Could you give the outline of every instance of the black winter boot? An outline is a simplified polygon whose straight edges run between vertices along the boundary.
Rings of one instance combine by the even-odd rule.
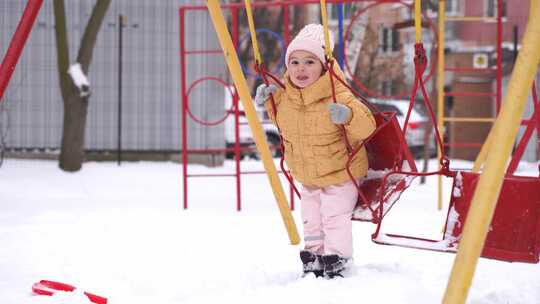
[[[328,255],[323,255],[322,260],[324,271],[324,276],[329,278],[333,278],[337,276],[343,277],[343,272],[347,267],[349,259],[341,257],[335,254]]]
[[[311,252],[306,250],[302,250],[301,252],[300,250],[300,258],[303,264],[303,272],[304,276],[310,273],[314,273],[316,277],[324,276],[323,275],[324,272],[321,257],[320,255],[317,255]]]

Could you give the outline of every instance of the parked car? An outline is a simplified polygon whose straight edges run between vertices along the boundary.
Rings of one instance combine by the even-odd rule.
[[[258,155],[252,133],[243,109],[242,103],[239,101],[239,142],[242,149],[242,157],[246,156],[254,158],[258,158]],[[270,147],[273,157],[281,157],[280,142],[280,136],[277,127],[270,122],[268,115],[264,107],[260,107],[255,104],[256,111],[267,138],[267,142]],[[225,121],[225,130],[226,148],[234,148],[236,140],[235,137],[235,120],[234,113],[229,113],[228,117]],[[227,110],[231,109],[232,101],[229,91],[226,91],[225,98],[225,107]],[[234,151],[230,151],[226,153],[226,158],[234,158]]]
[[[426,124],[432,127],[429,121],[429,117],[425,113],[424,109],[419,104],[415,104],[413,108],[409,119],[405,136],[406,141],[414,157],[418,158],[423,157],[424,149],[424,140],[426,129]],[[401,99],[373,99],[369,100],[381,111],[388,112],[396,112],[396,117],[402,129],[404,124],[409,105],[409,100]],[[429,150],[429,156],[436,156],[436,149],[434,132],[431,130],[429,142],[430,143]]]
[[[421,106],[417,104],[412,109],[405,136],[406,141],[414,157],[419,158],[423,157],[424,147],[425,126],[429,123],[429,118]],[[277,128],[270,121],[265,108],[256,106],[256,109],[266,135],[268,143],[274,157],[281,157],[280,142],[280,136]],[[398,121],[402,129],[409,106],[409,100],[393,99],[373,99],[369,100],[381,111],[388,112],[395,112]],[[252,133],[240,102],[239,107],[240,112],[239,123],[239,133],[240,145],[245,148],[241,155],[258,158]],[[225,122],[226,146],[230,148],[234,147],[235,139],[234,115],[232,112]],[[429,155],[433,157],[437,154],[433,130],[430,135],[430,140]],[[230,94],[226,94],[226,108],[229,109],[232,102],[230,98]],[[227,158],[234,158],[234,152],[227,152]]]

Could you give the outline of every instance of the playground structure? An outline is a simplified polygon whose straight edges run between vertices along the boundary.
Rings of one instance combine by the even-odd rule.
[[[473,134],[480,126],[483,131],[495,120],[493,116],[500,108],[502,89],[502,18],[500,14],[493,17],[461,17],[453,15],[439,22],[438,27],[424,11],[422,27],[432,41],[432,51],[426,52],[428,59],[428,66],[423,79],[426,83],[434,78],[437,82],[437,96],[430,96],[437,106],[437,122],[442,133],[444,129],[451,130],[459,127],[460,133]],[[496,39],[493,57],[498,59],[493,67],[481,68],[464,67],[458,63],[452,62],[445,67],[445,35],[438,35],[437,27],[443,28],[446,23],[455,24],[459,23],[476,24],[483,22],[497,25],[492,27],[495,31],[489,35]],[[366,13],[379,9],[381,4],[394,3],[399,7],[409,7],[404,1],[330,1],[338,13],[338,32],[336,49],[340,49],[336,55],[336,62],[340,64],[347,73],[349,81],[355,85],[367,97],[389,97],[396,98],[409,95],[410,91],[393,96],[385,96],[367,87],[358,79],[354,78],[354,63],[345,50],[354,47],[355,41],[350,39],[352,33],[358,30],[357,23],[363,22]],[[192,106],[196,106],[189,95],[203,83],[213,83],[228,88],[229,84],[226,78],[210,75],[186,83],[186,77],[182,77],[182,123],[195,122],[204,128],[214,123],[223,124],[225,120],[234,120],[234,128],[237,137],[238,129],[245,128],[245,123],[238,118],[246,113],[239,108],[238,94],[229,89],[224,90],[232,96],[233,104],[219,121],[205,121],[193,114]],[[294,6],[318,5],[317,1],[288,1],[284,2],[253,2],[254,9],[282,9],[282,36],[265,28],[257,28],[256,33],[263,36],[278,48],[283,56],[285,46],[291,38],[290,10]],[[253,148],[240,146],[238,138],[233,147],[225,149],[208,147],[196,149],[186,145],[190,136],[185,125],[182,129],[182,139],[185,163],[189,154],[212,153],[234,153],[236,168],[234,172],[227,172],[218,176],[230,176],[235,178],[237,198],[236,209],[241,210],[242,202],[241,177],[250,174],[261,174],[265,172],[243,172],[239,163],[243,154]],[[494,93],[469,91],[460,87],[458,91],[444,91],[446,73],[456,75],[493,75],[495,80]],[[181,32],[181,61],[185,63],[192,57],[213,56],[219,55],[219,50],[190,47],[190,39],[183,28],[185,16],[207,10],[203,6],[186,6],[180,8]],[[481,117],[473,112],[466,116],[451,116],[445,110],[445,98],[455,98],[457,104],[464,104],[461,99],[472,98],[483,99],[483,102],[468,102],[473,109],[478,104],[485,104],[485,98],[493,99],[493,113],[488,114],[489,117]],[[222,6],[230,17],[230,27],[233,43],[237,52],[239,48],[252,40],[241,26],[243,19],[243,5],[237,3]],[[471,148],[476,150],[482,146],[483,141],[464,141],[456,139],[443,142],[445,148],[454,150]],[[349,23],[345,25],[340,7],[348,3],[365,3],[361,9],[351,12]],[[241,67],[248,80],[261,79],[249,62],[241,62]],[[283,63],[270,65],[273,74],[278,74],[282,71]],[[193,175],[186,171],[183,174],[186,190],[189,178],[205,176]],[[442,208],[442,185],[440,181],[438,205]],[[533,119],[522,120],[522,125],[527,126],[535,124]],[[184,193],[183,207],[188,208],[188,194]],[[289,198],[294,210],[294,199],[292,186]],[[182,64],[182,75],[186,75],[185,64]],[[531,136],[523,136],[522,141],[527,142]],[[268,124],[268,121],[263,121],[263,126]],[[498,7],[503,4],[496,1]],[[442,64],[435,64],[440,60]],[[269,46],[263,45],[263,49]]]
[[[188,209],[188,200],[189,190],[188,179],[193,178],[208,177],[208,175],[202,174],[192,174],[188,172],[188,155],[202,153],[228,153],[233,152],[235,161],[235,172],[225,172],[221,174],[213,175],[219,177],[234,177],[235,181],[236,195],[236,211],[242,210],[242,176],[252,174],[264,174],[264,171],[243,171],[240,165],[240,161],[245,147],[240,147],[240,116],[245,116],[246,112],[240,109],[238,92],[225,80],[212,75],[200,78],[195,80],[190,83],[186,80],[186,63],[191,56],[210,56],[221,55],[221,50],[217,49],[206,49],[189,45],[189,40],[186,36],[186,16],[191,13],[208,10],[205,6],[183,6],[179,9],[180,27],[180,60],[181,64],[182,118],[182,146],[183,180],[184,189],[183,196],[183,208]],[[190,93],[201,83],[207,81],[211,81],[224,87],[226,94],[230,94],[230,98],[232,102],[231,108],[226,109],[223,117],[215,121],[207,121],[196,116],[191,109],[190,104]],[[199,148],[199,149],[188,147],[188,131],[187,124],[188,118],[205,127],[224,123],[231,116],[233,116],[234,122],[234,129],[235,145],[231,148]],[[239,32],[239,15],[244,6],[238,5],[229,5],[231,12],[231,21],[233,25],[233,40],[236,49],[241,41],[248,37],[240,37]],[[289,198],[290,200],[290,207],[294,210],[294,195],[292,186],[291,185]],[[289,38],[286,33],[285,40],[288,43]],[[283,52],[285,43],[283,42]]]
[[[484,256],[516,261],[538,262],[539,242],[537,238],[540,231],[538,227],[538,177],[513,177],[511,172],[505,177],[506,165],[520,124],[526,97],[533,82],[533,78],[540,59],[540,25],[538,17],[540,6],[539,0],[532,0],[528,27],[523,40],[523,48],[518,57],[506,97],[507,101],[500,114],[478,160],[478,168],[485,162],[484,169],[481,175],[473,173],[455,173],[454,187],[459,186],[465,195],[453,195],[455,210],[459,215],[467,218],[464,226],[451,232],[452,237],[461,236],[460,245],[445,298],[445,303],[464,302],[477,260],[483,250]],[[299,240],[280,186],[270,153],[251,101],[247,86],[237,57],[217,1],[209,1],[210,12],[220,35],[220,40],[251,127],[254,131],[257,145],[267,172],[292,243],[296,244]],[[417,41],[421,44],[421,37],[418,32],[420,4],[415,2],[417,34]],[[530,211],[529,218],[518,212],[509,217],[506,213],[510,209]],[[423,86],[422,77],[423,70],[417,68],[417,85]],[[499,242],[504,245],[514,241],[508,252],[501,252]],[[515,206],[515,193],[519,193],[523,199],[521,205]],[[533,85],[533,93],[536,107],[538,105],[536,90]],[[489,153],[489,147],[498,147],[497,153]],[[495,207],[503,208],[503,214],[498,216]],[[2,79],[9,78],[9,74],[1,73]],[[517,225],[522,227],[516,230],[508,231]],[[326,5],[326,1],[321,1],[322,8]],[[447,169],[445,162],[441,162],[442,167]],[[332,59],[331,54],[327,54],[330,62]],[[531,119],[531,130],[535,120]],[[514,158],[511,163],[519,162]],[[489,239],[484,245],[487,234]],[[441,9],[444,16],[444,4]],[[536,111],[533,119],[538,117]],[[488,235],[491,222],[492,229]],[[324,14],[323,22],[327,20]],[[489,234],[492,238],[490,244]]]
[[[237,198],[236,205],[236,210],[240,211],[242,207],[242,193],[241,188],[242,176],[252,174],[264,174],[264,172],[245,172],[241,170],[240,162],[243,152],[254,148],[240,146],[239,131],[242,123],[238,117],[246,115],[245,111],[240,110],[238,93],[231,89],[229,83],[224,79],[211,75],[187,82],[186,64],[191,56],[213,56],[221,54],[220,50],[193,47],[189,45],[190,40],[185,34],[185,22],[186,16],[195,12],[205,11],[207,8],[203,6],[182,6],[179,11],[180,25],[180,42],[182,106],[182,156],[183,164],[187,164],[189,154],[212,153],[221,153],[234,152],[235,166],[235,173],[225,172],[221,174],[213,175],[219,177],[226,176],[235,177],[236,193]],[[224,112],[224,116],[214,121],[207,121],[196,116],[191,109],[192,108],[190,94],[203,82],[211,82],[225,88],[225,94],[230,94],[233,102],[232,107]],[[189,135],[187,125],[188,120],[193,121],[203,127],[209,127],[225,123],[225,119],[230,119],[232,115],[234,119],[236,141],[233,148],[192,148],[187,145]],[[283,7],[283,38],[278,34],[270,30],[262,28],[254,30],[259,34],[272,36],[278,44],[283,57],[286,46],[291,38],[291,24],[289,24],[289,11],[292,6],[318,5],[318,1],[287,1],[285,2],[254,3],[255,8],[278,8]],[[228,4],[223,7],[230,12],[231,31],[234,48],[237,52],[242,42],[253,41],[248,32],[240,36],[240,19],[245,6],[241,4]],[[191,178],[207,177],[209,175],[188,173],[188,167],[184,165],[183,178],[184,189],[183,198],[183,208],[188,208],[189,186],[187,181]],[[351,33],[354,23],[350,24],[348,28],[343,28],[343,20],[341,16],[338,20],[341,34],[337,36],[339,49],[344,50],[347,46],[347,40]],[[245,62],[241,62],[241,71],[251,79],[261,79],[256,70]],[[339,52],[339,64],[351,71],[346,56]],[[291,182],[289,194],[291,208],[294,209],[294,186]],[[284,66],[281,62],[272,68],[272,73],[276,74],[281,72]],[[376,7],[383,2],[374,2],[365,8],[363,12]],[[434,74],[434,66],[430,66],[426,81]],[[355,83],[361,88],[370,92],[358,79]],[[407,7],[405,1],[395,1],[396,4]],[[435,32],[434,24],[430,23],[430,31]],[[341,1],[331,1],[337,5],[341,5]],[[414,166],[411,156],[409,165]],[[263,121],[263,124],[269,124],[269,121]],[[387,164],[387,169],[393,164]],[[376,96],[382,96],[372,92]]]
[[[452,206],[453,212],[457,212],[462,218],[468,213],[463,230],[455,224],[456,216],[449,211],[447,221],[453,221],[450,232],[455,241],[461,239],[456,259],[444,298],[444,303],[461,303],[465,301],[477,261],[483,249],[486,257],[499,258],[516,261],[520,261],[520,249],[532,255],[530,262],[538,263],[539,248],[538,235],[539,229],[538,210],[539,206],[538,195],[527,195],[538,192],[538,177],[522,180],[505,177],[506,161],[510,157],[512,145],[516,137],[529,88],[533,84],[533,80],[540,58],[540,23],[536,17],[540,4],[536,1],[531,1],[529,21],[523,41],[523,48],[518,57],[507,95],[507,104],[502,110],[491,132],[491,138],[485,146],[503,146],[499,153],[492,153],[488,156],[482,175],[466,174],[464,178],[460,173],[450,171],[438,130],[436,127],[442,169],[432,174],[452,176],[454,180],[454,188],[460,190],[468,189],[468,195],[462,195],[454,191],[455,201]],[[272,166],[268,167],[265,158],[270,156],[266,143],[249,97],[248,88],[241,72],[240,66],[230,37],[224,29],[226,25],[218,1],[209,1],[208,6],[216,29],[219,33],[221,45],[228,64],[243,101],[250,124],[254,130],[257,146],[261,154],[288,231],[291,235],[291,228],[288,214],[283,212],[283,202],[278,199],[280,186],[272,182],[272,175],[276,173]],[[518,231],[518,235],[526,238],[531,231],[534,235],[518,245],[513,244],[509,252],[500,253],[498,242],[493,242],[495,253],[490,254],[490,243],[484,243],[491,223],[497,227],[497,220],[508,216],[504,213],[498,217],[493,217],[498,202],[501,208],[515,208],[501,202],[516,200],[515,195],[511,195],[509,200],[504,196],[513,190],[525,195],[524,200],[532,205],[520,206],[537,215],[525,220],[532,226]],[[416,57],[415,55],[416,79],[411,99],[412,108],[416,91],[420,86],[433,120],[435,119],[429,103],[422,78],[426,60],[421,41],[420,1],[415,1]],[[322,20],[325,28],[327,64],[331,67],[333,60],[329,46],[326,1],[321,1]],[[390,172],[383,179],[380,196],[381,200],[378,208],[382,214],[384,182],[388,175],[404,172]],[[512,234],[505,223],[499,234],[492,229],[490,236]],[[256,38],[252,20],[249,21],[254,45]],[[513,226],[523,226],[516,222],[521,218],[519,214],[511,220]],[[440,1],[439,16],[444,16],[444,1]],[[246,0],[246,9],[250,17],[251,4]],[[508,237],[500,243],[508,244]],[[399,245],[389,241],[387,244]],[[262,63],[257,59],[257,66]],[[460,230],[457,235],[455,227]],[[257,54],[257,47],[253,47]],[[503,128],[510,128],[509,132]],[[475,188],[476,177],[478,182]],[[510,240],[516,237],[511,235]],[[499,4],[499,16],[501,12]],[[503,193],[499,196],[501,189]]]

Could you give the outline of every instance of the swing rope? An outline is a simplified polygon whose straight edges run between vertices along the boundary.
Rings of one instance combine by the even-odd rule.
[[[415,23],[416,37],[414,62],[415,66],[415,78],[408,109],[405,121],[403,126],[402,135],[405,136],[409,119],[413,108],[418,89],[420,89],[423,97],[425,105],[428,110],[430,118],[435,130],[437,143],[441,151],[440,168],[438,171],[429,173],[414,173],[417,175],[428,175],[437,174],[450,175],[449,166],[449,160],[445,155],[443,142],[436,121],[434,112],[424,84],[423,75],[427,65],[427,57],[423,46],[421,32],[421,3],[417,0],[415,3]],[[337,79],[356,95],[361,96],[358,92],[348,85],[334,72],[332,54],[329,41],[329,34],[326,10],[326,0],[321,0],[321,11],[323,23],[325,39],[325,49],[327,60],[326,66],[330,72],[330,77],[332,88],[333,101],[336,102],[334,83],[334,77]],[[350,148],[345,131],[344,132],[344,137],[347,143],[349,153],[349,157],[346,168],[349,176],[357,188],[361,199],[372,212],[374,212],[361,190],[356,180],[350,172],[350,165],[355,155],[361,148],[378,130],[377,128],[371,136],[362,142],[353,154]],[[399,155],[396,156],[394,168],[394,172],[399,172],[399,166],[403,157],[403,150],[401,149]],[[379,221],[382,220],[383,213],[382,204],[379,204]],[[384,186],[388,175],[386,175],[381,186],[384,191]],[[383,199],[383,194],[381,190],[380,202],[382,203]],[[371,104],[363,98],[363,104]]]
[[[359,92],[351,86],[334,71],[334,61],[330,44],[330,39],[328,26],[325,0],[321,0],[321,10],[325,39],[325,53],[326,61],[324,65],[329,74],[332,91],[332,102],[337,103],[336,91],[335,90],[336,81],[338,81],[351,91],[365,105],[374,113],[381,113],[383,118],[384,122],[379,125],[370,136],[362,141],[354,150],[349,141],[345,127],[341,125],[345,145],[347,149],[348,159],[346,165],[346,169],[348,174],[358,191],[360,199],[365,207],[369,208],[375,216],[377,211],[373,209],[367,198],[364,194],[357,179],[352,174],[350,167],[356,155],[375,134],[391,122],[393,114],[382,113]],[[444,153],[443,143],[439,131],[435,122],[435,117],[422,77],[427,65],[427,59],[423,45],[420,41],[421,37],[421,32],[418,25],[420,21],[418,5],[417,3],[415,24],[417,29],[417,42],[415,45],[415,79],[411,95],[409,107],[403,129],[401,134],[404,136],[407,129],[407,125],[418,89],[422,90],[421,91],[432,122],[435,128],[437,142],[442,152],[442,156],[440,161],[441,167],[440,171],[429,173],[415,173],[421,175],[442,174],[449,175],[449,162]],[[262,61],[257,40],[250,0],[245,0],[245,5],[251,37],[255,61],[255,70],[259,74],[266,85],[270,84],[270,79],[282,88],[285,88],[284,84],[275,76],[268,72]],[[280,162],[280,166],[290,184],[299,198],[301,197],[289,173],[285,168],[284,163],[285,148],[280,127],[277,124],[277,108],[273,94],[269,94],[275,122],[280,136],[280,144],[282,155]],[[394,163],[394,172],[398,172],[401,168],[402,161],[404,157],[404,147],[401,147],[399,154],[395,156]],[[409,167],[416,172],[416,167],[413,161],[409,160]],[[382,221],[382,205],[379,204],[380,217]],[[380,192],[380,201],[382,202],[384,193]],[[383,180],[383,187],[386,180],[385,177]]]
[[[423,97],[424,103],[428,111],[430,119],[434,127],[436,140],[441,152],[441,157],[440,161],[442,173],[446,173],[449,168],[449,161],[445,154],[444,146],[436,120],[433,108],[426,90],[424,81],[422,77],[427,66],[427,58],[422,41],[415,44],[415,55],[414,59],[415,69],[415,79],[412,91],[411,93],[408,111],[406,116],[403,128],[403,134],[406,134],[408,123],[419,87]]]
[[[380,112],[360,93],[354,89],[334,71],[334,66],[335,62],[333,58],[332,49],[330,45],[330,39],[328,25],[328,21],[326,9],[326,0],[320,0],[321,10],[325,40],[326,68],[329,73],[329,77],[331,82],[332,94],[333,103],[337,103],[337,99],[335,89],[335,79],[337,80],[346,87],[356,96],[360,99],[362,103],[368,107],[373,113]],[[346,130],[344,125],[340,125],[345,143],[348,153],[348,158],[346,164],[346,170],[349,177],[357,190],[361,203],[366,208],[368,208],[373,215],[374,220],[377,220],[376,211],[371,205],[364,192],[358,179],[352,174],[351,169],[352,162],[359,151],[364,147],[366,143],[391,122],[391,118],[383,113],[381,112],[384,122],[378,126],[376,128],[369,137],[363,140],[353,149],[348,138]],[[403,149],[400,149],[400,153],[394,158],[394,169],[397,170],[403,158]],[[384,195],[381,190],[379,202],[384,199]],[[379,204],[381,210],[383,204]]]
[[[255,59],[255,69],[267,87],[270,83],[267,76],[268,76],[284,90],[285,86],[277,77],[270,74],[266,69],[262,61],[257,39],[250,0],[245,0],[245,4],[251,39],[252,41],[253,51]],[[277,122],[277,108],[273,94],[271,92],[270,97],[276,127],[278,130],[280,141],[281,156],[280,163],[280,168],[299,199],[301,199],[301,196],[289,172],[285,167],[284,161],[285,151],[285,147],[283,143],[284,142],[281,130]]]

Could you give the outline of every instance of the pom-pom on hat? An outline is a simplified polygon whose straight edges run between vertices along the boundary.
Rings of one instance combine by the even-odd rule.
[[[286,50],[285,63],[288,68],[290,55],[295,51],[302,50],[310,52],[317,56],[324,65],[325,61],[325,46],[324,29],[321,24],[308,24],[303,28],[291,42]],[[334,44],[333,34],[329,30],[329,37],[331,50],[333,50]]]

